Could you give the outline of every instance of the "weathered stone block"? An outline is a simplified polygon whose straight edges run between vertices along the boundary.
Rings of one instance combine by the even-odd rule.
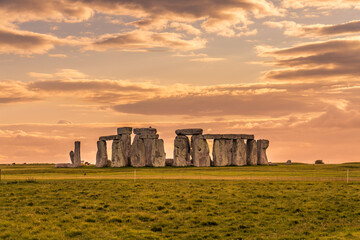
[[[268,140],[261,139],[257,141],[257,155],[258,159],[257,164],[260,165],[269,165],[269,164],[266,153],[266,149],[268,148],[269,144],[269,140]]]
[[[178,166],[178,167],[191,165],[189,164],[191,163],[190,156],[190,144],[189,140],[187,136],[176,136],[175,140],[174,141],[174,153],[173,166]]]
[[[109,136],[103,136],[99,137],[99,141],[111,141],[116,139],[120,139],[121,137],[121,135],[111,135]]]
[[[139,138],[144,139],[158,139],[159,137],[159,135],[157,134],[143,134],[139,135]]]
[[[207,141],[204,139],[203,135],[193,135],[191,138],[191,150],[192,162],[194,166],[201,167],[206,167],[210,166],[209,146],[208,145]]]
[[[145,149],[145,144],[143,139],[140,139],[138,135],[136,136],[135,136],[134,140],[131,146],[130,153],[130,165],[134,167],[144,167],[146,166]]]
[[[108,157],[107,152],[106,141],[97,141],[97,148],[96,163],[96,167],[106,167],[108,164]]]
[[[247,140],[247,165],[257,165],[257,145],[256,140]]]
[[[75,141],[74,156],[74,167],[80,167],[81,165],[80,147],[80,141]]]
[[[122,140],[114,140],[112,144],[112,154],[111,167],[123,167],[127,166],[127,161],[125,157],[124,150],[124,142],[123,144]]]
[[[232,145],[232,140],[216,139],[214,140],[213,149],[213,165],[216,166],[226,166],[230,165],[231,161],[232,153],[231,155]]]
[[[132,132],[132,127],[120,127],[122,128],[117,128],[117,134],[120,135],[126,134],[130,135]]]
[[[130,164],[130,156],[131,142],[131,138],[130,134],[123,134],[121,137],[121,141],[123,142],[124,146],[124,155],[126,162],[126,166],[129,166]]]
[[[70,158],[71,162],[71,164],[74,164],[74,151],[71,150],[69,153]]]
[[[254,135],[242,134],[206,134],[204,135],[203,135],[205,139],[237,139],[254,139]]]
[[[179,129],[174,132],[178,135],[198,135],[203,133],[203,129],[200,129],[196,128],[194,129]]]
[[[236,166],[240,166],[247,165],[247,149],[246,145],[242,139],[235,139],[233,143],[233,148],[231,165]]]
[[[157,130],[154,128],[135,128],[133,131],[133,133],[138,135],[142,134],[146,134],[153,135],[157,133]]]
[[[165,167],[166,157],[164,146],[164,142],[163,139],[154,139],[153,142],[151,157],[152,166],[155,167]]]

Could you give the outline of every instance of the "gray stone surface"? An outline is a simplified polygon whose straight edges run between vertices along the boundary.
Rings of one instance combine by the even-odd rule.
[[[269,146],[269,140],[259,139],[261,140],[257,140],[257,154],[258,160],[257,164],[260,165],[269,165],[268,158],[267,160],[266,150]]]
[[[257,165],[257,145],[256,140],[247,140],[247,165]]]
[[[243,139],[235,139],[233,142],[233,147],[232,156],[231,165],[236,166],[242,166],[247,165],[247,148],[245,143]]]
[[[58,163],[60,164],[56,164],[55,167],[58,168],[69,168],[73,167],[73,164],[67,163]]]
[[[159,137],[159,135],[157,134],[141,134],[140,133],[139,138],[144,139],[158,139]]]
[[[111,135],[109,136],[103,136],[99,137],[99,141],[111,141],[116,139],[120,139],[121,137],[121,135]]]
[[[244,134],[207,134],[203,135],[205,139],[254,139],[254,135]]]
[[[209,146],[208,145],[207,141],[204,139],[203,135],[193,135],[191,138],[191,150],[192,162],[194,166],[201,167],[206,167],[210,166]]]
[[[232,140],[219,139],[215,139],[213,145],[213,165],[216,166],[226,166],[230,165],[231,161],[232,153],[231,155],[232,144]]]
[[[138,135],[142,134],[146,134],[153,135],[157,133],[157,130],[154,128],[135,128],[133,131],[133,133]]]
[[[126,166],[129,166],[130,164],[130,157],[131,141],[131,135],[129,134],[123,134],[121,137],[121,139],[124,145],[124,155],[126,162]]]
[[[155,139],[151,139],[147,138],[145,139],[141,139],[144,141],[145,147],[145,156],[146,166],[148,167],[152,167],[152,150],[155,146]]]
[[[81,162],[80,147],[80,141],[75,141],[74,156],[74,167],[79,167],[81,166]]]
[[[195,128],[193,129],[179,129],[174,132],[178,135],[198,135],[203,133],[203,129]]]
[[[144,167],[146,166],[145,149],[145,144],[143,139],[140,139],[138,135],[136,136],[135,136],[134,140],[131,146],[130,153],[130,165],[134,167]]]
[[[190,165],[191,162],[190,157],[190,144],[189,140],[187,136],[176,136],[175,140],[174,141],[174,153],[173,166],[181,167]]]
[[[131,134],[132,132],[132,127],[120,127],[122,128],[117,128],[117,133],[118,135],[127,134]]]
[[[112,144],[112,152],[111,167],[123,167],[127,166],[127,161],[125,157],[124,150],[124,144],[122,140],[114,140]]]
[[[163,139],[154,139],[153,142],[151,157],[152,168],[153,167],[165,167],[166,156],[164,147],[164,143]]]
[[[97,141],[97,148],[96,163],[96,167],[106,167],[108,164],[108,157],[107,152],[106,141]]]
[[[71,162],[71,164],[74,164],[74,152],[72,149],[69,153],[70,158]]]

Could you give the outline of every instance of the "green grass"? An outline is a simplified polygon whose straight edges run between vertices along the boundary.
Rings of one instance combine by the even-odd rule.
[[[169,168],[157,169],[145,168],[137,169],[137,181],[133,180],[134,168],[113,169],[98,169],[91,167],[75,169],[56,169],[51,165],[35,165],[1,166],[3,179],[0,185],[0,239],[230,239],[360,239],[360,180],[360,164],[345,164],[341,165],[324,165],[320,166],[306,165],[255,167],[195,168]],[[351,182],[347,184],[344,177],[347,169],[350,169]],[[258,179],[247,179],[233,180],[238,177],[258,176]],[[214,176],[226,180],[213,180]]]

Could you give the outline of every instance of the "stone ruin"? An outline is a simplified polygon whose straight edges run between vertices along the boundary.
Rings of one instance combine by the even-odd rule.
[[[174,142],[174,156],[172,160],[166,159],[166,154],[164,148],[164,141],[160,139],[155,128],[136,128],[132,131],[132,127],[123,127],[117,129],[117,135],[105,136],[99,138],[97,144],[96,167],[123,167],[127,166],[138,167],[158,167],[173,166],[177,167],[194,166],[199,167],[222,166],[266,165],[269,165],[266,153],[270,141],[262,139],[255,140],[254,135],[242,134],[203,134],[203,129],[179,129],[175,131],[176,135]],[[106,141],[112,141],[112,151],[111,162],[108,158]],[[212,160],[210,157],[210,150],[207,140],[213,140]],[[131,136],[132,132],[136,135],[131,145]]]
[[[61,168],[80,167],[81,165],[80,147],[80,141],[75,141],[74,145],[74,151],[72,150],[69,152],[71,163],[64,163],[56,164],[55,167],[60,168]]]

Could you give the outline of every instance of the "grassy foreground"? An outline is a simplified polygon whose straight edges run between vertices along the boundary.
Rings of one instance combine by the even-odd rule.
[[[52,165],[2,166],[2,181],[0,185],[0,239],[231,239],[360,239],[360,164],[318,166],[302,165],[261,167],[193,168],[136,169],[136,182],[133,168],[115,169],[98,169],[91,167],[76,169],[55,169]],[[350,184],[346,183],[346,169],[350,169]]]

